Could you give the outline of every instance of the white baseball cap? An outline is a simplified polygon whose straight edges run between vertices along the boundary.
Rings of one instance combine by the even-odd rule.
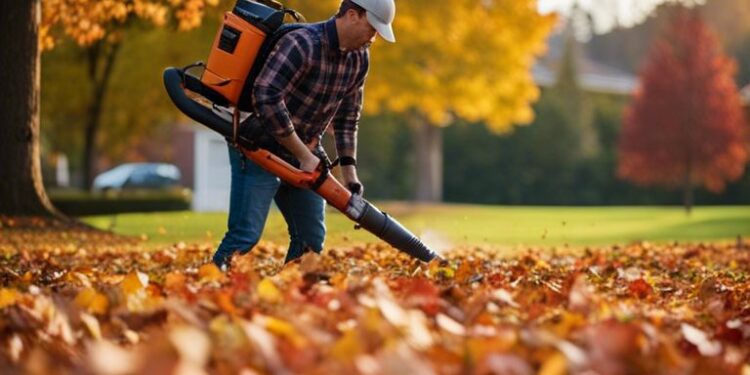
[[[381,36],[385,40],[391,42],[395,42],[395,36],[391,25],[395,17],[395,5],[394,0],[350,0],[354,3],[366,10],[366,15],[369,23]]]

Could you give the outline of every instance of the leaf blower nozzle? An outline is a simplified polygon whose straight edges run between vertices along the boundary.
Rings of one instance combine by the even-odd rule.
[[[429,248],[418,238],[396,220],[370,203],[365,200],[359,195],[354,194],[351,199],[346,214],[360,226],[397,249],[425,262],[429,262],[437,257],[442,258]]]

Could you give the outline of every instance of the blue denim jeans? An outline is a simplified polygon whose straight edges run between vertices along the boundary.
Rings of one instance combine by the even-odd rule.
[[[229,206],[228,229],[213,258],[213,262],[220,265],[236,252],[244,254],[250,251],[260,239],[273,198],[286,221],[290,238],[290,242],[285,263],[300,257],[307,251],[321,253],[326,231],[324,220],[325,203],[324,199],[311,190],[297,188],[282,182],[279,178],[266,171],[246,157],[233,147],[228,146],[231,170],[230,207]]]

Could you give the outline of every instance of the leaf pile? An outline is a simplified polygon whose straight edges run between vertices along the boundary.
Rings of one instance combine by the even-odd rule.
[[[422,264],[382,244],[326,249],[322,256],[311,254],[283,267],[284,247],[263,242],[248,255],[235,258],[228,274],[207,263],[213,250],[210,246],[181,244],[150,251],[133,242],[117,242],[115,238],[44,228],[34,231],[13,230],[6,224],[0,231],[0,367],[11,373],[192,374],[332,374],[748,374],[750,370],[750,291],[748,287],[750,252],[738,244],[653,245],[646,243],[573,252],[559,252],[552,249],[530,249],[520,256],[504,257],[483,248],[458,248],[446,254],[448,261]]]

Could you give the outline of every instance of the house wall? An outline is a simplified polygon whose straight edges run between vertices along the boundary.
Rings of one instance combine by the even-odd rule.
[[[229,193],[231,178],[227,144],[224,138],[217,133],[205,128],[195,129],[194,138],[194,148],[195,152],[193,196],[192,209],[201,212],[210,211],[228,211],[229,203]]]

